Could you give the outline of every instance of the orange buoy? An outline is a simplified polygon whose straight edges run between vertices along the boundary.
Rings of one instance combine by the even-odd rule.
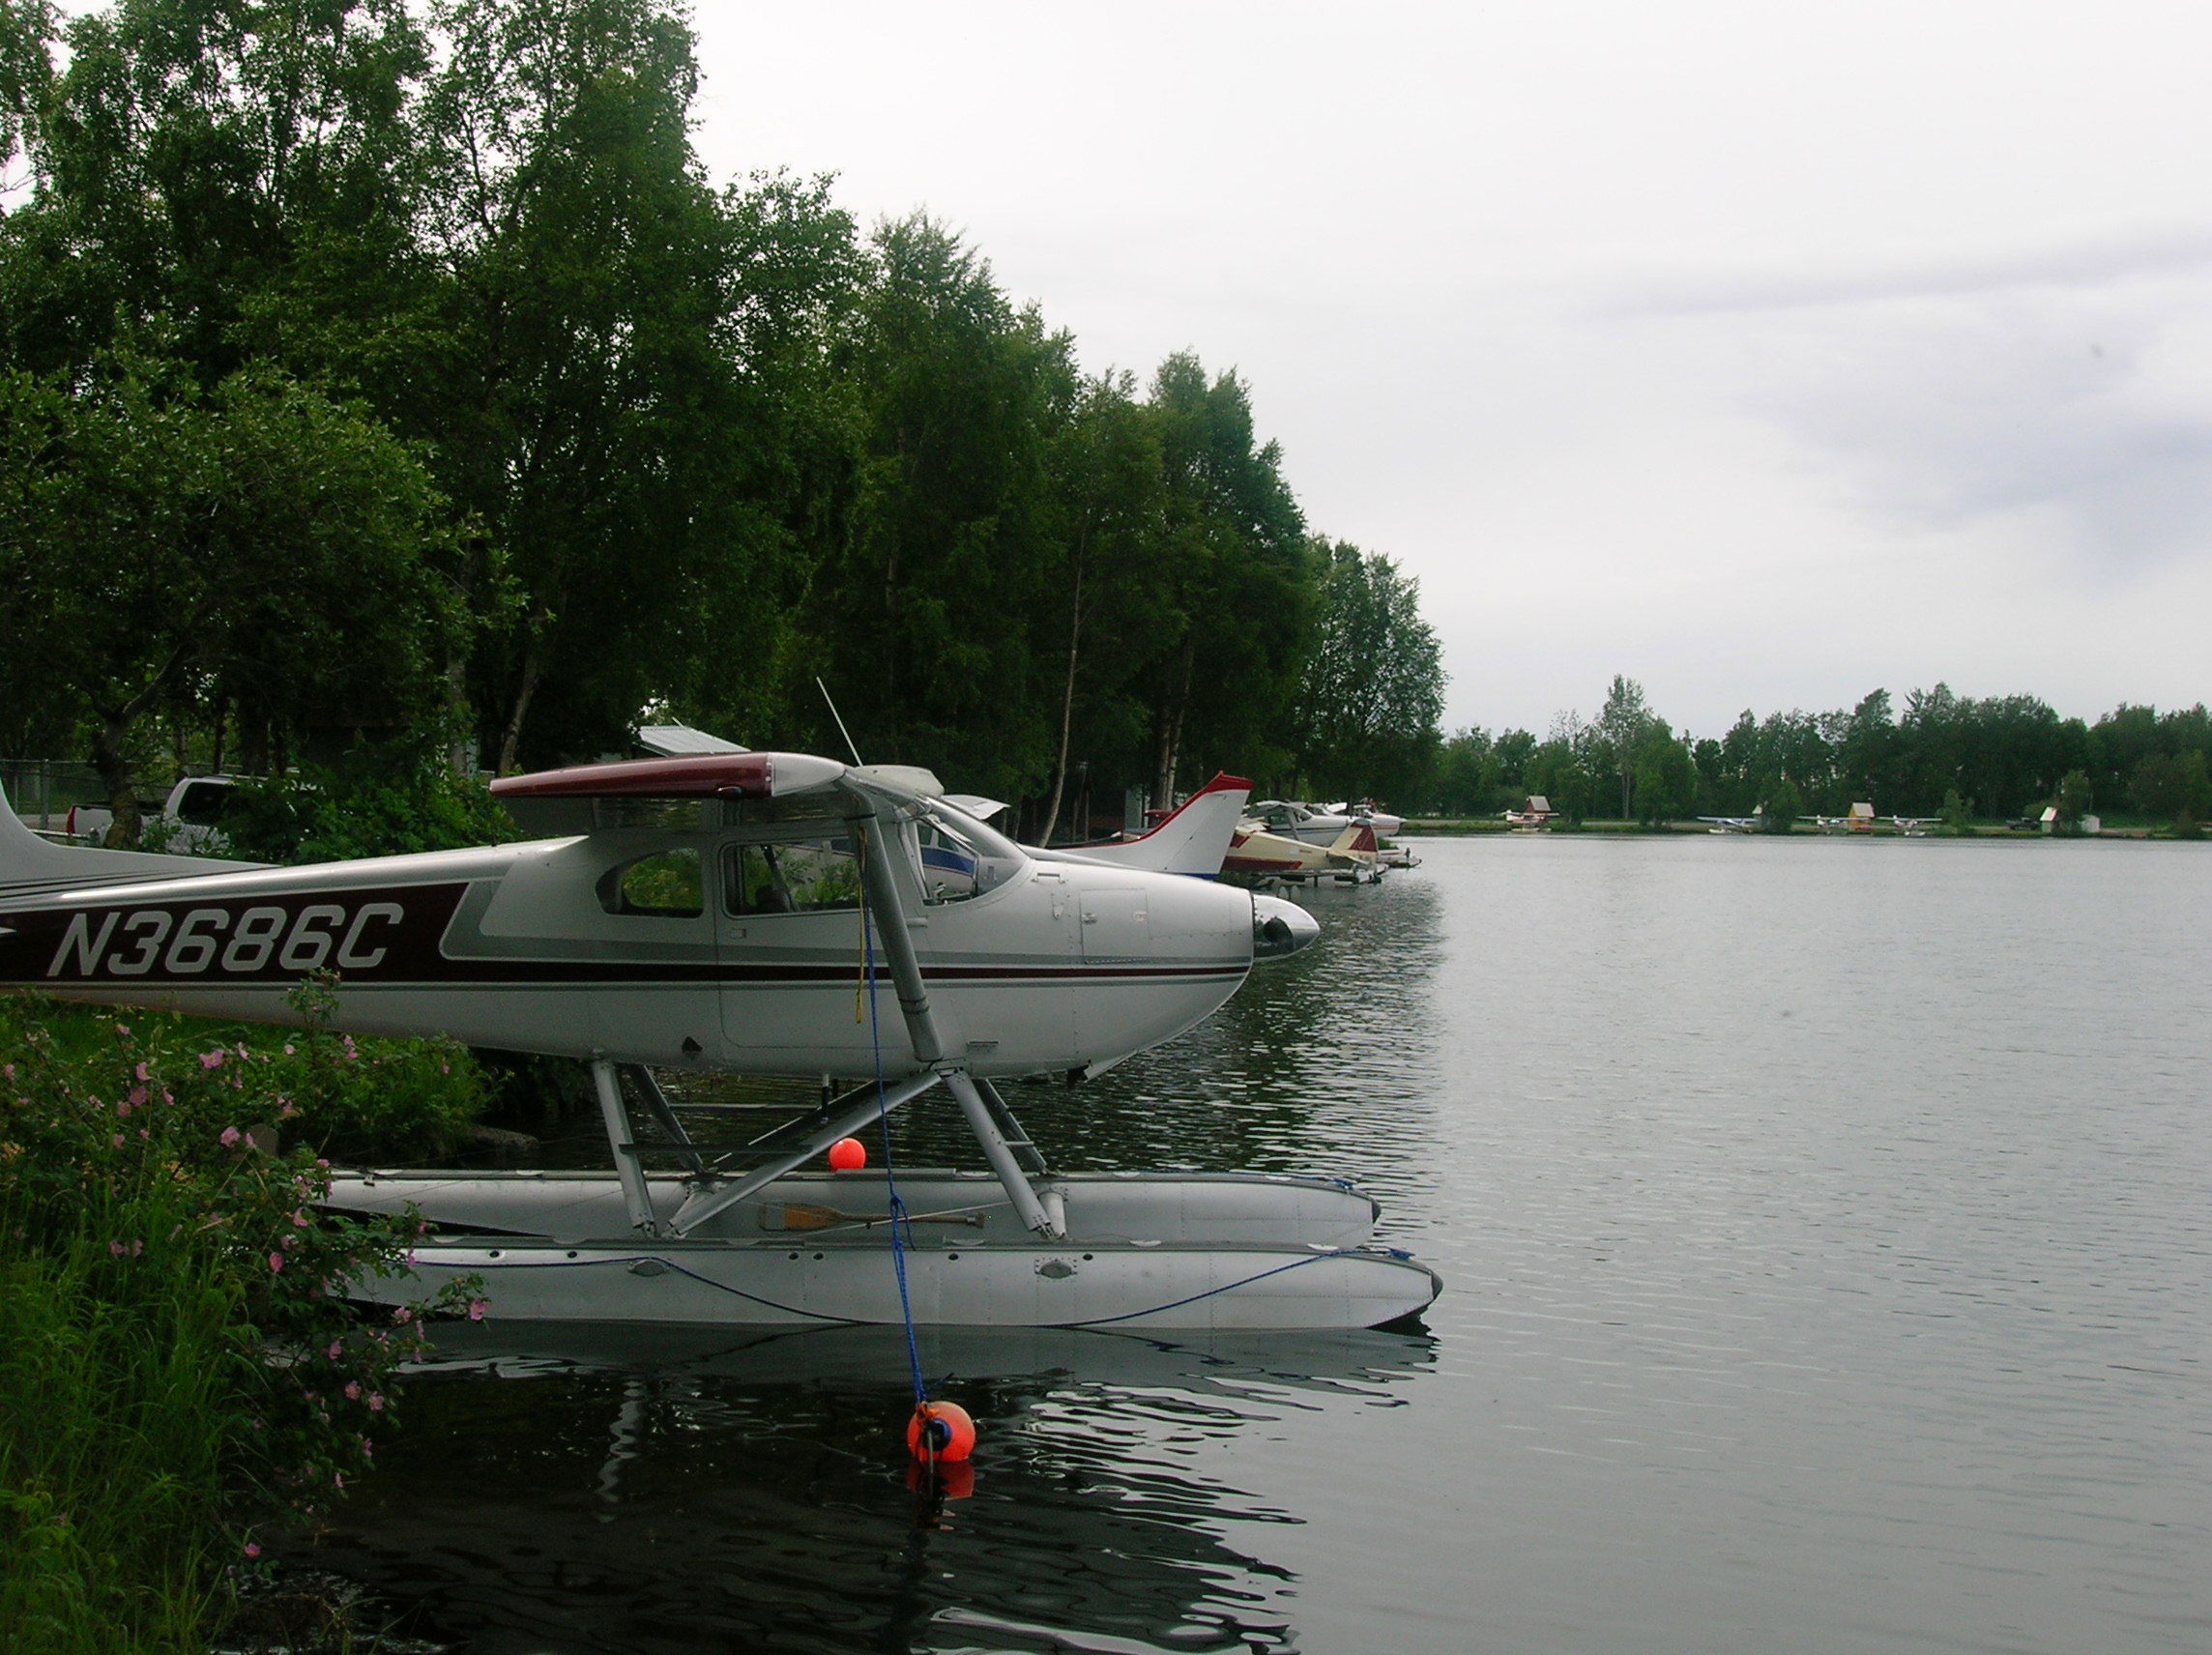
[[[865,1167],[867,1156],[864,1145],[859,1139],[848,1137],[838,1141],[830,1147],[828,1152],[828,1161],[831,1170],[841,1172],[857,1171]]]
[[[917,1406],[907,1430],[907,1443],[911,1454],[918,1460],[954,1464],[968,1461],[975,1442],[975,1428],[970,1415],[959,1405],[947,1402],[925,1402]]]

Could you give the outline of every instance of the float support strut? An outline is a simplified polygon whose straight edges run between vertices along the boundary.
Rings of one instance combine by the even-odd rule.
[[[872,1081],[812,1116],[802,1130],[788,1137],[776,1133],[780,1147],[771,1159],[732,1183],[694,1192],[671,1221],[671,1233],[680,1237],[689,1234],[701,1222],[752,1196],[815,1154],[936,1085],[939,1077],[931,1072],[886,1084],[880,1098]]]
[[[633,1136],[622,1097],[616,1064],[601,1056],[593,1057],[590,1065],[631,1229],[649,1237],[659,1234],[641,1161],[631,1144]]]
[[[1025,1176],[991,1109],[977,1089],[975,1081],[963,1070],[950,1070],[942,1077],[959,1104],[971,1129],[1025,1226],[1032,1231],[1057,1239],[1062,1232],[1048,1213]]]

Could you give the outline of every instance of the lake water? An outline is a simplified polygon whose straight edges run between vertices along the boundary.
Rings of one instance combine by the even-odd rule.
[[[413,1610],[417,1629],[481,1655],[597,1651],[2195,1651],[2212,1647],[2212,850],[2161,844],[1521,837],[1422,843],[1425,864],[1376,887],[1317,892],[1324,944],[1254,980],[1210,1025],[1079,1091],[1025,1088],[1012,1101],[1062,1164],[1232,1166],[1350,1174],[1384,1202],[1383,1233],[1444,1275],[1425,1333],[1162,1345],[1121,1336],[924,1337],[924,1365],[982,1425],[972,1495],[934,1502],[910,1490],[897,1434],[910,1401],[897,1335],[684,1336],[641,1349],[577,1334],[564,1359],[498,1360],[476,1328],[408,1392],[409,1424],[326,1540],[328,1560]],[[926,1119],[902,1127],[901,1153],[942,1160],[958,1133]]]

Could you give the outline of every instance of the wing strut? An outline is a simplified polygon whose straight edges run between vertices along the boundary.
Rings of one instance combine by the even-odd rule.
[[[994,1089],[987,1101],[964,1063],[951,1058],[930,1002],[915,948],[892,854],[900,832],[897,805],[868,790],[854,789],[871,807],[867,821],[854,821],[863,847],[862,866],[867,894],[913,1045],[914,1059],[936,1072],[955,1097],[974,1135],[1026,1229],[1055,1238],[1064,1230],[1046,1209],[1025,1175],[1022,1150],[1042,1169],[1040,1159]]]
[[[1043,1160],[994,1086],[976,1080],[948,1049],[950,1042],[930,1001],[917,953],[892,854],[901,828],[898,800],[848,780],[845,790],[858,807],[848,819],[861,847],[862,887],[894,986],[914,1059],[925,1071],[881,1086],[868,1082],[757,1142],[752,1147],[773,1149],[768,1160],[729,1184],[694,1178],[690,1194],[665,1229],[683,1238],[708,1219],[758,1192],[831,1144],[942,1083],[949,1089],[1025,1228],[1052,1238],[1064,1234],[1064,1226],[1039,1198],[1029,1177],[1045,1172]],[[614,1063],[596,1058],[592,1068],[632,1228],[649,1236],[661,1234],[631,1136]],[[648,1076],[640,1093],[678,1147],[693,1149]]]

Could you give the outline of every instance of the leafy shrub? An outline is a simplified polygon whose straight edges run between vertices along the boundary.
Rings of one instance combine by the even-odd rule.
[[[409,854],[501,842],[518,836],[515,826],[480,779],[456,775],[439,753],[418,741],[358,754],[339,768],[313,768],[242,783],[221,826],[232,855],[245,859],[298,863]]]
[[[0,1645],[13,1649],[186,1647],[188,1629],[219,1611],[226,1571],[256,1553],[255,1525],[313,1512],[371,1460],[374,1431],[391,1417],[393,1374],[416,1347],[424,1311],[460,1308],[466,1294],[449,1293],[432,1305],[359,1317],[344,1299],[351,1282],[399,1273],[420,1226],[403,1218],[354,1219],[318,1210],[331,1176],[316,1142],[400,1123],[410,1131],[451,1119],[475,1074],[435,1048],[384,1061],[327,1032],[218,1044],[182,1018],[115,1022],[28,1000],[0,1000]],[[436,1073],[435,1102],[396,1116],[371,1099]]]

